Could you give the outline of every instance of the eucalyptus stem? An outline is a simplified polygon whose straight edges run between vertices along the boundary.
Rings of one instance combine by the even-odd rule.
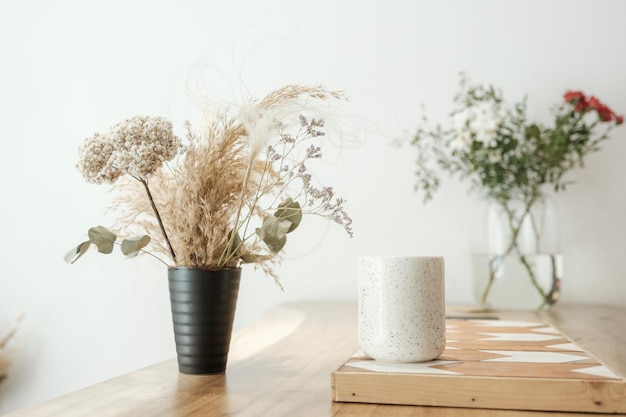
[[[164,264],[166,266],[170,266],[164,260],[152,253],[143,249],[140,249],[139,252],[143,253],[152,257],[158,261]],[[117,245],[121,246],[121,243],[115,242],[115,245]]]
[[[149,201],[157,219],[158,223],[163,235],[169,250],[172,259],[176,264],[176,256],[173,249],[170,241],[166,232],[165,228],[158,210],[155,204],[153,197],[146,180],[140,177],[134,177],[142,183],[149,199]]]

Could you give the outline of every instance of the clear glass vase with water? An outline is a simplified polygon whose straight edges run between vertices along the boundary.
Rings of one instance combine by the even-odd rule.
[[[485,217],[474,233],[472,264],[473,289],[476,300],[484,307],[496,309],[526,309],[535,310],[547,308],[558,301],[563,270],[556,211],[552,199],[544,194],[539,194],[527,200],[489,201]]]

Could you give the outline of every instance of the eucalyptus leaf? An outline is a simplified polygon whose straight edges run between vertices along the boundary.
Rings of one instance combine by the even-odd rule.
[[[264,255],[249,253],[247,253],[243,255],[242,254],[241,258],[244,263],[259,263],[273,259],[273,255]]]
[[[149,235],[141,235],[128,238],[123,240],[121,244],[121,250],[123,254],[129,257],[134,257],[138,255],[141,249],[148,245],[151,239]]]
[[[90,241],[85,241],[76,246],[77,247],[67,252],[64,256],[65,262],[72,264],[78,260],[78,259],[84,255],[89,248],[92,242]]]
[[[282,220],[270,215],[264,218],[262,227],[257,229],[256,231],[259,236],[268,247],[271,252],[278,253],[286,245],[286,236],[291,226],[291,222],[288,220]]]
[[[109,254],[113,251],[114,244],[117,238],[116,234],[112,232],[103,226],[97,226],[89,229],[88,234],[90,241],[97,246],[100,253]]]
[[[290,198],[281,203],[278,209],[274,214],[275,217],[281,220],[287,220],[291,222],[291,224],[287,233],[289,233],[296,229],[299,225],[302,219],[303,215],[301,207],[299,203]]]

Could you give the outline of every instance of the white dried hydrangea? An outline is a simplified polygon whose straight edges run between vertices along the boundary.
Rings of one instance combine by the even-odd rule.
[[[93,183],[99,184],[104,183],[114,183],[121,174],[121,171],[112,167],[109,162],[113,153],[113,143],[100,133],[95,133],[94,135],[84,140],[79,149],[79,159],[77,167],[87,181]]]
[[[157,170],[163,163],[171,160],[178,154],[181,144],[180,139],[174,135],[172,124],[169,120],[159,117],[136,116],[118,123],[106,134],[97,133],[93,136],[86,139],[80,147],[78,168],[88,182],[100,184],[105,183],[113,183],[122,175],[127,174],[144,179]]]

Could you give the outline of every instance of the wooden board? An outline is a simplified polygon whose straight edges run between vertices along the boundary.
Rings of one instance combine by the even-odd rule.
[[[447,319],[447,342],[445,351],[437,360],[424,363],[386,363],[375,361],[358,352],[332,373],[332,388],[334,401],[368,403],[477,408],[575,412],[611,413],[626,412],[626,380],[580,347],[557,329],[541,321],[518,321],[462,319]]]

